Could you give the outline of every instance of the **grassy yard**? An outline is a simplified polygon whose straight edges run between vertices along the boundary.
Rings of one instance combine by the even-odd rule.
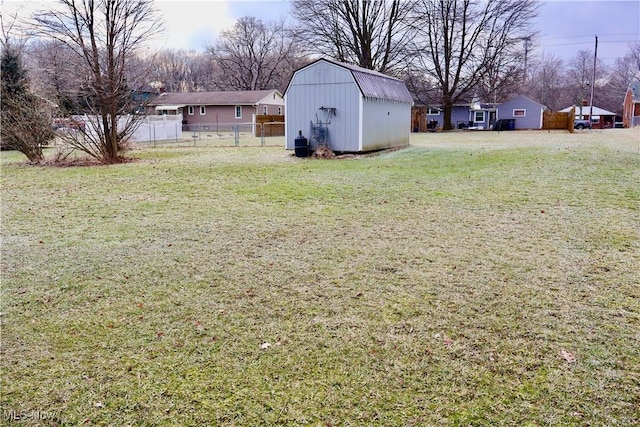
[[[536,426],[548,425],[631,426],[640,422],[640,131],[616,129],[569,134],[541,132],[465,132],[413,135],[409,148],[375,155],[329,160],[297,159],[280,147],[146,147],[129,153],[140,161],[112,166],[57,168],[27,167],[16,153],[2,153],[2,201],[1,390],[2,425],[225,425]]]

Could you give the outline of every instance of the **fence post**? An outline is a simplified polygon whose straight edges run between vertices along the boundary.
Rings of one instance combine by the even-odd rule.
[[[260,124],[261,138],[261,146],[263,146],[265,145],[264,136],[264,123],[262,123]]]
[[[235,145],[237,148],[239,145],[239,125],[234,125],[233,128],[234,129]]]

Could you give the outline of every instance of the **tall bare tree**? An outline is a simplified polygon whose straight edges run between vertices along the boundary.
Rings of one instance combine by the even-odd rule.
[[[595,85],[593,90],[598,97],[601,91],[597,89],[606,81],[607,73],[607,68],[603,62],[598,59],[596,69],[595,81],[593,81],[594,54],[593,50],[585,49],[578,51],[574,57],[569,60],[566,76],[566,85],[572,102],[579,107],[575,113],[581,115],[589,115],[589,110],[581,107],[589,104],[591,89],[591,85]],[[598,101],[595,98],[594,104]]]
[[[532,36],[531,24],[537,13],[538,4],[532,0],[419,0],[415,10],[417,34],[415,38],[416,50],[419,54],[416,59],[417,67],[423,70],[441,89],[441,100],[444,116],[443,129],[452,129],[451,112],[454,104],[475,94],[476,87],[489,72],[501,63],[518,54],[518,50],[522,45],[522,41]]]
[[[299,57],[297,41],[294,34],[287,29],[283,21],[278,22],[274,21],[266,22],[254,17],[247,16],[239,19],[231,29],[222,32],[216,45],[206,48],[221,73],[221,77],[218,81],[222,89],[245,90],[282,89],[286,84],[291,73],[296,66]]]
[[[119,147],[135,129],[138,124],[139,117],[130,113],[135,109],[127,79],[127,68],[137,48],[160,30],[161,22],[153,6],[153,2],[148,0],[57,0],[57,7],[36,13],[33,17],[35,34],[65,44],[75,55],[72,66],[81,69],[86,79],[82,86],[84,107],[90,112],[92,117],[78,134],[69,134],[67,143],[106,164],[119,161]]]
[[[54,103],[49,101],[34,90],[24,59],[27,39],[21,36],[20,31],[16,31],[17,17],[0,13],[0,51],[0,149],[7,150],[16,150],[24,154],[31,163],[39,163],[44,160],[43,147],[55,136],[52,127],[52,113]]]
[[[77,57],[71,49],[59,41],[51,40],[35,39],[25,47],[25,65],[29,68],[32,85],[38,93],[56,103],[63,115],[83,113],[82,102],[79,91],[80,86],[84,83],[85,77],[81,68],[69,65],[77,62]]]
[[[566,69],[563,60],[557,56],[552,54],[543,54],[541,58],[537,61],[532,61],[531,70],[531,78],[527,87],[527,95],[546,106],[552,111],[557,111],[569,105],[567,102],[567,96],[565,86],[565,81]]]
[[[54,136],[50,111],[51,107],[45,99],[34,94],[29,87],[29,78],[21,59],[20,50],[3,41],[0,60],[2,72],[0,80],[0,126],[1,130],[0,145],[3,149],[17,150],[24,154],[31,163],[39,163],[43,161],[43,148]]]
[[[617,59],[611,68],[608,80],[602,92],[604,96],[602,103],[603,108],[604,108],[622,115],[622,103],[620,100],[624,99],[629,84],[635,81],[640,81],[640,42],[630,43],[627,53],[621,58]]]
[[[305,50],[311,54],[328,55],[339,61],[353,64],[384,73],[393,73],[404,68],[412,52],[407,47],[411,39],[410,13],[415,0],[293,0],[292,5],[292,12],[298,23],[298,31],[305,44]]]
[[[491,63],[486,67],[486,72],[482,74],[474,91],[477,98],[494,103],[499,103],[504,102],[517,95],[523,94],[524,90],[523,77],[524,74],[522,66],[523,56],[517,52],[511,55],[503,55],[499,56]]]
[[[214,89],[214,65],[208,55],[192,50],[169,50],[160,51],[152,60],[153,64],[153,69],[151,79],[156,82],[164,91],[171,92],[181,92]]]

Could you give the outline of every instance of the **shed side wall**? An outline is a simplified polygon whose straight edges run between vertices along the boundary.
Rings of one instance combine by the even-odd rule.
[[[410,135],[411,107],[409,103],[395,101],[371,99],[365,99],[363,103],[363,114],[364,118],[363,125],[362,151],[369,151],[393,147],[404,146],[409,145]]]

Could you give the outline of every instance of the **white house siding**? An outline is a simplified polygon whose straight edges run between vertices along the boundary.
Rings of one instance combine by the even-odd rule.
[[[363,103],[362,144],[359,151],[369,151],[393,147],[408,145],[410,136],[411,104],[394,101],[373,99],[365,99]]]
[[[360,120],[359,101],[361,95],[350,72],[345,69],[323,62],[316,62],[305,68],[298,70],[294,75],[285,95],[286,111],[287,118],[285,127],[286,149],[293,149],[295,145],[295,140],[300,130],[306,138],[310,139],[311,122],[315,123],[317,118],[323,122],[326,118],[325,113],[318,109],[322,107],[335,108],[335,116],[329,117],[331,123],[327,125],[329,145],[335,151],[358,151],[358,124]]]

